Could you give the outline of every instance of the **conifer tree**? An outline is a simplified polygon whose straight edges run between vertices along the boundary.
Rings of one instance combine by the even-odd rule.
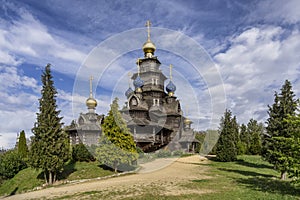
[[[295,116],[295,112],[297,108],[297,101],[293,92],[291,84],[287,79],[282,87],[280,94],[275,93],[274,104],[271,106],[269,106],[269,117],[267,120],[267,125],[266,129],[267,133],[264,137],[263,146],[262,156],[269,162],[274,165],[275,169],[281,172],[281,179],[286,179],[286,173],[288,170],[291,146],[291,140],[292,136],[290,130],[290,125],[285,120],[290,116]]]
[[[39,100],[39,111],[37,114],[37,120],[33,127],[32,131],[34,135],[31,146],[30,153],[30,160],[32,168],[40,168],[43,170],[46,183],[53,184],[56,180],[56,174],[62,170],[65,162],[68,158],[69,152],[68,136],[62,129],[62,117],[58,117],[60,112],[57,108],[56,99],[57,92],[54,86],[53,78],[51,72],[49,63],[45,68],[41,78],[43,86],[41,92],[42,97]]]
[[[298,116],[289,116],[285,121],[288,123],[289,127],[289,131],[291,135],[291,137],[287,142],[291,143],[290,144],[290,152],[288,160],[289,161],[288,172],[293,181],[299,183],[300,181],[300,155],[299,151],[300,147],[300,114],[296,115]]]
[[[261,138],[263,130],[263,125],[258,123],[256,120],[252,119],[251,118],[247,125],[247,134],[249,138],[248,154],[255,155],[260,155],[261,153],[262,144],[261,142]]]
[[[119,165],[123,163],[131,165],[135,161],[136,161],[138,156],[135,143],[133,137],[119,111],[118,98],[115,98],[112,104],[111,103],[111,108],[109,112],[107,118],[106,116],[102,125],[102,130],[104,135],[102,137],[99,141],[99,146],[96,150],[96,156],[99,162],[107,165],[111,167],[116,171],[117,171]]]
[[[236,161],[237,157],[237,150],[235,144],[235,123],[233,119],[232,118],[232,114],[230,110],[226,110],[224,114],[224,117],[221,118],[221,121],[219,131],[220,135],[219,139],[217,143],[216,152],[216,156],[217,160],[224,162]]]
[[[124,119],[123,119],[119,110],[118,102],[118,98],[114,98],[112,105],[111,103],[111,108],[109,112],[107,117],[105,117],[102,127],[103,132],[112,143],[123,150],[130,152],[136,153],[136,146],[134,141],[133,136],[127,127],[127,125]]]
[[[26,159],[28,155],[28,148],[26,142],[25,132],[23,129],[20,133],[19,138],[17,150],[18,150],[18,154],[20,154],[20,156],[24,159]]]
[[[247,126],[244,124],[243,123],[240,127],[240,137],[242,145],[242,149],[241,154],[248,154],[248,150],[250,146],[250,139],[249,135],[247,131]]]

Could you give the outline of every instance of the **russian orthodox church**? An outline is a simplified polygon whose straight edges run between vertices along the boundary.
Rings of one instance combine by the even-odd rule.
[[[172,77],[172,65],[170,65],[169,83],[165,86],[165,82],[168,78],[163,74],[160,68],[161,63],[155,55],[156,45],[150,40],[150,21],[146,23],[148,30],[148,37],[142,48],[144,54],[144,58],[138,59],[136,63],[139,70],[130,77],[133,82],[134,88],[133,90],[130,85],[125,94],[127,100],[124,107],[120,111],[130,130],[138,147],[139,147],[145,152],[151,152],[163,147],[167,147],[171,150],[177,150],[194,151],[195,147],[198,142],[195,138],[195,133],[191,127],[192,121],[183,116],[183,112],[180,103],[175,94],[176,90],[176,86],[173,82]],[[93,98],[92,89],[92,80],[90,80],[90,97],[85,101],[88,108],[88,112],[84,114],[81,113],[77,121],[72,124],[67,130],[69,132],[71,144],[77,144],[81,142],[86,145],[97,144],[98,140],[102,133],[101,125],[104,115],[98,115],[95,111],[98,102]]]
[[[183,116],[182,108],[179,101],[175,95],[176,87],[172,80],[172,65],[170,65],[170,73],[168,83],[165,88],[164,82],[168,79],[162,72],[160,68],[161,63],[155,55],[156,45],[150,40],[150,22],[148,21],[146,25],[148,28],[148,37],[143,46],[144,58],[138,59],[137,62],[138,71],[132,75],[131,79],[133,80],[134,90],[129,86],[128,90],[125,93],[127,100],[125,107],[121,111],[123,117],[126,121],[128,126],[133,134],[136,144],[145,152],[151,152],[167,145],[171,150],[182,149],[183,146],[189,150],[193,149],[196,143],[194,132],[191,128],[191,121]]]
[[[74,120],[73,122],[66,130],[69,134],[70,140],[70,144],[73,144],[71,145],[82,143],[89,146],[93,145],[98,143],[100,136],[101,138],[102,130],[101,126],[104,116],[105,115],[98,115],[95,111],[96,105],[97,107],[97,102],[95,98],[93,98],[92,89],[92,76],[90,79],[90,95],[86,101],[86,105],[88,109],[88,113],[80,113],[79,117],[76,123]]]

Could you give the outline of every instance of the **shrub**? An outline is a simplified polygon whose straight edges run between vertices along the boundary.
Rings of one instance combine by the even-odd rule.
[[[83,162],[83,161],[86,162],[95,161],[95,159],[92,154],[88,151],[84,144],[80,143],[81,144],[77,144],[73,146],[72,151],[72,160],[76,162],[76,161]]]
[[[9,179],[15,176],[18,172],[27,167],[26,163],[23,160],[21,155],[15,150],[10,150],[1,155],[0,156],[0,176],[4,179]]]
[[[176,156],[182,156],[183,155],[183,151],[179,150],[177,150],[171,153],[173,154],[171,155]]]
[[[158,159],[159,158],[163,158],[170,157],[172,155],[170,151],[168,150],[159,150],[157,154]]]

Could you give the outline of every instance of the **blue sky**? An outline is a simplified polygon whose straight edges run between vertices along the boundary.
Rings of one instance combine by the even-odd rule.
[[[59,1],[16,1],[0,0],[0,147],[8,148],[14,146],[17,133],[24,129],[28,137],[35,121],[41,84],[40,80],[41,72],[47,63],[51,63],[56,87],[58,91],[58,106],[66,124],[78,117],[79,112],[86,112],[85,101],[89,93],[88,76],[94,75],[94,93],[98,103],[97,112],[106,114],[112,99],[116,96],[120,98],[120,106],[123,106],[125,100],[124,93],[128,86],[127,72],[136,72],[135,60],[139,57],[143,57],[142,46],[146,38],[145,21],[152,20],[152,40],[157,46],[156,54],[162,63],[161,69],[168,77],[168,64],[174,64],[173,82],[177,85],[176,96],[181,100],[184,111],[194,122],[194,128],[198,129],[217,128],[217,121],[226,108],[231,109],[240,123],[247,123],[250,118],[263,122],[267,119],[267,105],[272,104],[274,91],[278,91],[286,78],[292,82],[294,91],[299,98],[300,40],[300,2],[296,0],[232,1],[195,0],[181,1],[140,1],[73,1],[69,0]]]

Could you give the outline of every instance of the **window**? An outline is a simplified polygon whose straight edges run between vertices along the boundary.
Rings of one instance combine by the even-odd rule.
[[[159,99],[153,99],[153,106],[159,106]]]
[[[136,98],[132,98],[131,103],[132,106],[137,106],[137,99]]]

